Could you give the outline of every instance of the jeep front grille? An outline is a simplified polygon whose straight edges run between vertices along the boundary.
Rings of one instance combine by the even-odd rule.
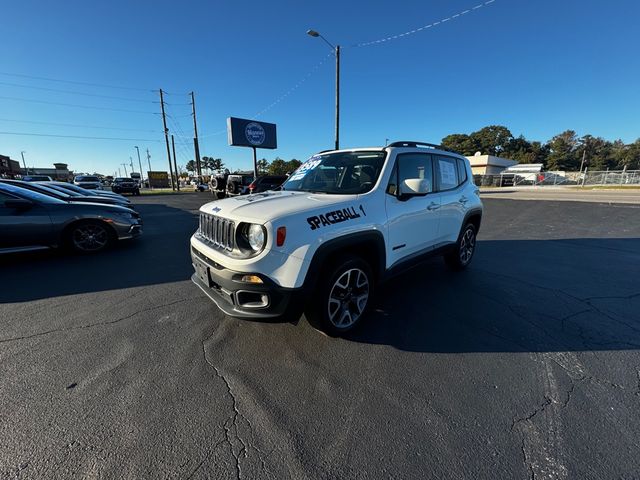
[[[230,251],[233,250],[234,245],[235,225],[233,221],[209,214],[200,212],[200,223],[199,228],[200,234],[204,237],[206,241],[218,248]]]

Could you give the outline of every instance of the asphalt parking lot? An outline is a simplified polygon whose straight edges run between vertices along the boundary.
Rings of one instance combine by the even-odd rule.
[[[192,282],[187,240],[197,225],[196,209],[211,197],[207,193],[135,198],[145,222],[145,233],[139,240],[96,256],[72,256],[48,253],[0,259],[0,478],[515,478],[640,478],[640,214],[639,206],[559,201],[526,201],[485,198],[485,213],[475,260],[465,273],[451,273],[438,258],[399,278],[379,292],[377,307],[370,320],[344,339],[331,339],[311,328],[303,317],[298,323],[252,322],[225,318]]]

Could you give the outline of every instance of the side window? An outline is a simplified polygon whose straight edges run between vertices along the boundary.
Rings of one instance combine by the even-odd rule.
[[[437,170],[439,190],[442,191],[453,189],[459,185],[457,169],[457,162],[455,158],[442,156],[437,156]]]
[[[467,172],[465,163],[462,159],[458,158],[457,160],[458,168],[458,183],[460,184],[464,183],[467,179]]]
[[[408,180],[420,180],[427,193],[434,192],[432,157],[430,154],[416,153],[399,154],[396,161],[397,171],[397,184],[401,189],[404,182]]]

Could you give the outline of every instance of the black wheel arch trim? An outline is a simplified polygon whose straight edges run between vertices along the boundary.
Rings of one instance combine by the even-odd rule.
[[[382,278],[386,267],[386,253],[384,237],[381,231],[375,230],[368,230],[370,231],[357,232],[349,234],[330,240],[321,244],[315,252],[306,275],[303,288],[311,290],[315,287],[316,283],[323,268],[326,264],[327,259],[333,255],[353,248],[364,243],[374,246],[374,253],[377,258],[377,267],[374,271],[374,275],[378,279]]]
[[[473,216],[478,218],[476,229],[476,235],[480,228],[482,217],[483,212],[482,208],[477,207],[469,210],[465,215],[465,216],[460,229],[459,235],[461,235],[463,230],[468,223],[470,223],[470,220]]]

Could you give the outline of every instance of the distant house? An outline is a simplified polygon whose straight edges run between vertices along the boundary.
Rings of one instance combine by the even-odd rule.
[[[470,161],[473,175],[497,175],[503,172],[507,168],[515,165],[519,162],[513,160],[490,155],[483,155],[479,152],[472,156],[465,157]]]
[[[0,177],[7,178],[15,178],[15,177],[23,174],[23,170],[20,168],[19,161],[13,160],[9,157],[4,155],[0,155]]]

